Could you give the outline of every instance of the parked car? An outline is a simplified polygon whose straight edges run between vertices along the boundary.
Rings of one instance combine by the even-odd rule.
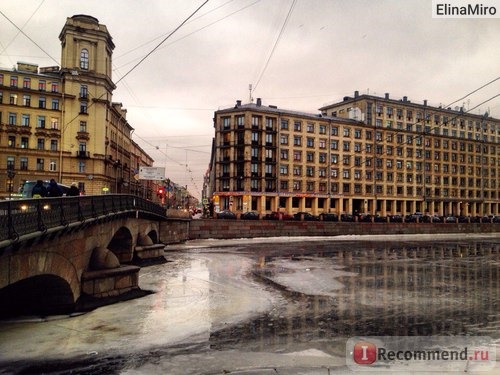
[[[32,191],[37,181],[25,181],[19,191],[22,195],[22,198],[32,198]],[[59,184],[57,184],[62,191],[63,192],[63,196],[66,196],[70,188],[69,186],[61,184],[57,183]],[[49,181],[47,180],[42,182],[46,189],[47,188],[49,187]]]
[[[349,214],[341,214],[340,219],[343,222],[354,222],[354,218],[353,215]]]
[[[242,214],[241,215],[241,219],[244,220],[259,220],[259,215],[257,212],[249,211],[250,212],[246,212]]]
[[[298,213],[294,214],[294,218],[295,220],[312,221],[316,221],[320,219],[310,213],[306,212],[296,212]]]
[[[292,220],[294,217],[291,215],[285,212],[272,212],[270,213],[265,215],[264,219],[267,220],[279,220],[281,215],[281,220]]]
[[[236,219],[236,215],[235,213],[228,210],[222,210],[224,211],[220,211],[217,215],[217,219]]]
[[[448,216],[446,217],[445,218],[445,223],[455,223],[457,222],[457,218],[454,216]]]
[[[395,222],[402,223],[403,221],[403,216],[399,215],[392,215],[389,217],[389,221],[391,222]]]
[[[337,214],[333,213],[321,213],[319,216],[320,220],[325,221],[330,221],[337,222],[339,221],[339,217]]]

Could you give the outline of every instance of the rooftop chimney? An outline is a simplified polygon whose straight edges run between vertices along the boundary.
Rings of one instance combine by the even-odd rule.
[[[385,99],[389,99],[389,93],[385,93]]]
[[[427,106],[427,100],[424,100],[423,103],[424,106]]]
[[[403,102],[407,102],[408,99],[407,96],[403,96]]]
[[[262,103],[261,98],[257,98],[256,103],[257,106],[261,106]]]
[[[236,107],[240,107],[242,102],[240,101],[242,100],[237,100],[236,103]]]
[[[359,91],[356,90],[354,93],[354,98],[358,98],[359,96]]]

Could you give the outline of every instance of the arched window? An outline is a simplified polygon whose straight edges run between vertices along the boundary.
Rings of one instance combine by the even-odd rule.
[[[89,68],[89,53],[87,49],[83,49],[81,50],[80,59],[80,68],[83,69],[88,70]]]

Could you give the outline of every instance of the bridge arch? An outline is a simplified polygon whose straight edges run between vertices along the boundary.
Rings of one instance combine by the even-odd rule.
[[[75,310],[75,302],[73,292],[67,281],[57,275],[43,274],[21,280],[0,290],[0,316],[4,317],[22,315],[45,315],[69,313]]]
[[[129,228],[125,226],[121,226],[114,234],[107,246],[107,249],[114,253],[117,257],[120,263],[124,263],[129,262],[132,260],[134,248],[134,242],[132,233]]]
[[[80,283],[78,273],[73,263],[68,259],[60,254],[53,252],[36,251],[28,254],[16,254],[11,256],[9,261],[10,267],[8,285],[0,290],[0,315],[10,315],[14,313],[31,314],[44,314],[65,313],[73,310],[80,295]]]

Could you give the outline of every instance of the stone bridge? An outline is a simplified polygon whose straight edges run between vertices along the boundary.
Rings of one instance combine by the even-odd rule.
[[[139,265],[152,259],[165,260],[163,256],[164,245],[160,243],[160,224],[166,220],[166,213],[163,208],[153,203],[134,196],[122,195],[67,197],[4,201],[0,205],[0,315],[68,313],[77,310],[83,310],[115,301],[134,297],[143,293],[138,286]]]

